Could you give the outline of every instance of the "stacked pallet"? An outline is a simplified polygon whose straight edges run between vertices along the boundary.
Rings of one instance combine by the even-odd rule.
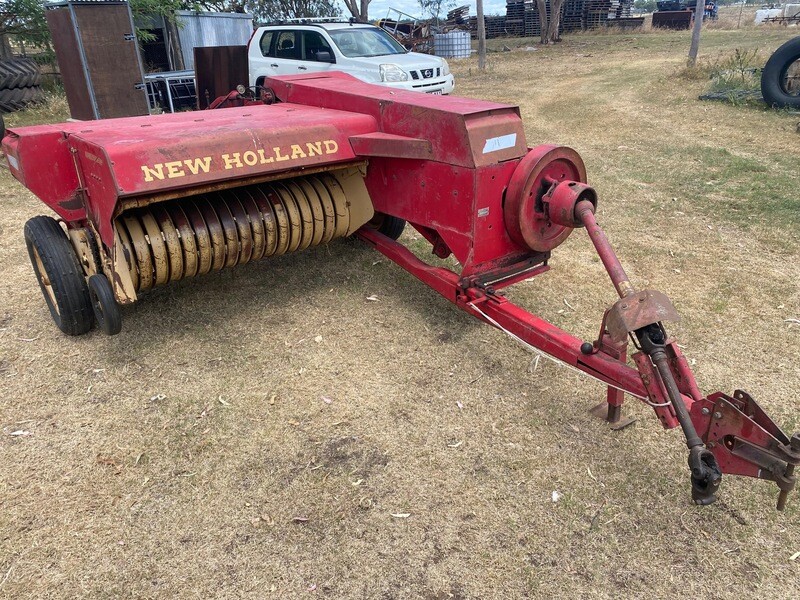
[[[484,16],[484,25],[487,39],[503,37],[508,37],[516,35],[508,32],[506,26],[506,16]],[[473,16],[469,18],[469,29],[473,39],[477,38],[477,17]]]
[[[632,12],[633,0],[565,0],[562,9],[559,33],[586,30],[614,24],[616,20],[621,24],[628,25]],[[540,16],[536,0],[506,0],[506,16],[485,16],[484,21],[487,38],[504,37],[536,37],[541,35]],[[467,21],[468,7],[461,7],[448,13],[448,23],[455,23],[457,18],[462,18]],[[476,37],[477,27],[477,17],[468,17],[469,28],[473,37]],[[550,18],[550,0],[546,1],[548,18]]]
[[[469,5],[464,5],[453,9],[447,13],[446,23],[449,25],[463,25],[467,24],[470,18],[469,15]]]

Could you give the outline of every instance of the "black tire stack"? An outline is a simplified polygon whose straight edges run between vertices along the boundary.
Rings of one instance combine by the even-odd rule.
[[[12,59],[0,60],[0,113],[7,113],[22,109],[29,104],[41,101],[44,95],[40,86],[42,77],[37,64],[31,58],[16,58]]]

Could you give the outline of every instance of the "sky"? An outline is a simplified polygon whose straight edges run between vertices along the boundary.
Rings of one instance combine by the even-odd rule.
[[[371,20],[376,20],[385,17],[389,8],[394,8],[413,16],[422,16],[420,6],[418,0],[372,0],[369,6],[369,16]],[[484,0],[484,13],[488,15],[505,15],[506,9],[506,4],[505,0]],[[470,5],[470,16],[476,16],[475,0],[456,0],[454,6]],[[348,15],[349,14],[344,6],[344,2],[341,2],[343,14]],[[449,9],[443,11],[442,17],[445,17],[447,12]]]

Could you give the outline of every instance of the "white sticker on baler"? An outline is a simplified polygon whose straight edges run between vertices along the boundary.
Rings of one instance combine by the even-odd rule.
[[[16,170],[19,170],[18,162],[16,158],[15,157],[11,155],[7,155],[8,163],[9,161],[10,166]]]
[[[513,133],[497,137],[487,139],[483,149],[483,154],[514,147],[516,144],[517,133]]]

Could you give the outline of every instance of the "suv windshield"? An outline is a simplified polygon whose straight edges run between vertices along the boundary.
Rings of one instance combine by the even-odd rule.
[[[351,58],[358,57],[367,57],[398,54],[403,54],[407,51],[389,34],[380,28],[348,28],[344,29],[329,31],[329,34],[344,56]]]

